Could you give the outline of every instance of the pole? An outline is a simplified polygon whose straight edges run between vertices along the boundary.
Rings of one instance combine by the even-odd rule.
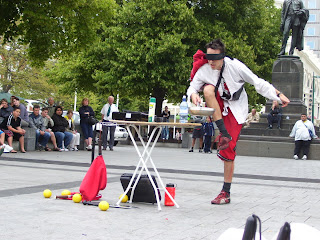
[[[314,87],[315,83],[313,82],[315,82],[314,78],[315,80],[315,76],[313,71],[313,75],[312,90],[312,123],[314,123]]]
[[[77,88],[75,91],[74,105],[74,113],[76,111],[77,99]]]
[[[313,71],[313,75],[312,90],[312,123],[314,123],[314,104],[316,103],[314,103],[315,87],[315,80],[316,78],[320,78],[320,76],[316,76]]]

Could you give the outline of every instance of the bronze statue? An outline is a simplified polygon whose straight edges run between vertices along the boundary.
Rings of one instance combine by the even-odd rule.
[[[279,55],[284,55],[287,42],[289,35],[291,29],[292,31],[292,38],[291,47],[288,55],[293,55],[294,49],[296,47],[299,51],[303,50],[303,32],[306,24],[309,18],[309,12],[306,8],[305,10],[302,0],[284,0],[281,17],[281,21],[280,30],[283,34],[282,46]]]

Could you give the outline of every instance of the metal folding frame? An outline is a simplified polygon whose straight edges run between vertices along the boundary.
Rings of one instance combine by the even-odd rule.
[[[158,207],[158,210],[161,211],[160,198],[159,199],[158,189],[155,184],[147,167],[147,163],[149,160],[160,184],[159,189],[163,189],[168,196],[173,202],[176,207],[179,208],[179,206],[172,196],[167,190],[154,163],[151,157],[152,152],[160,136],[161,131],[164,126],[155,126],[151,133],[151,134],[146,144],[141,135],[139,130],[134,123],[129,123],[131,124],[126,124],[126,128],[128,132],[134,146],[139,157],[139,161],[136,167],[132,177],[127,187],[122,196],[116,204],[118,207],[121,201],[131,188],[131,194],[129,199],[129,203],[132,203],[133,195],[134,195],[134,191],[138,183],[143,171],[146,171],[148,177],[151,183],[155,193]],[[139,149],[132,133],[131,128],[135,129],[138,135],[138,137],[143,146],[143,150],[142,155]],[[155,139],[151,145],[152,140],[155,135]],[[137,177],[134,184],[133,183],[136,175]],[[159,130],[157,134],[156,133],[157,130]]]

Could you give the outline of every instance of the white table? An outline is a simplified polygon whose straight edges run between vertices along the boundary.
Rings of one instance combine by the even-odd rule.
[[[180,207],[167,190],[151,157],[152,152],[158,140],[161,133],[162,128],[168,126],[174,127],[172,126],[184,128],[190,127],[201,126],[201,123],[181,123],[159,122],[148,122],[132,121],[112,120],[109,121],[121,125],[125,125],[134,146],[139,157],[139,161],[136,167],[132,177],[123,195],[116,204],[119,205],[122,199],[128,192],[132,188],[131,194],[129,199],[129,203],[133,203],[132,202],[134,191],[143,172],[145,170],[154,190],[156,197],[159,212],[161,208],[159,197],[158,190],[152,178],[147,166],[148,160],[152,166],[160,184],[159,189],[163,189],[174,203],[177,208]],[[138,126],[154,126],[154,127],[148,140],[147,143],[145,143],[137,127]],[[138,135],[139,139],[142,144],[143,148],[142,154],[139,149],[132,133],[131,129],[135,129]],[[134,184],[133,183],[135,176],[138,176]],[[155,138],[151,146],[150,145],[155,135]],[[156,133],[157,130],[159,130],[157,134]],[[140,166],[141,168],[139,172]]]

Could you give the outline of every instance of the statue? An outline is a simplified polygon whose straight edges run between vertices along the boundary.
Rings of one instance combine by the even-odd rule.
[[[284,0],[281,17],[281,21],[280,30],[283,34],[282,45],[280,53],[277,55],[284,55],[287,42],[289,35],[291,29],[292,31],[292,40],[289,55],[293,55],[294,49],[296,47],[299,51],[303,50],[303,32],[306,24],[309,18],[309,12],[306,8],[305,10],[302,0]]]

